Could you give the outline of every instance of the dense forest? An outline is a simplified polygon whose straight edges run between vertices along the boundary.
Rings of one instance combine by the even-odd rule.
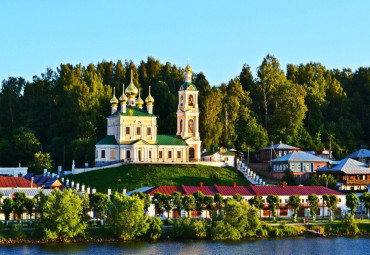
[[[320,150],[328,147],[330,139],[335,158],[341,158],[348,153],[370,144],[370,67],[361,67],[354,71],[350,69],[336,70],[329,70],[319,63],[311,63],[296,65],[288,64],[285,71],[274,56],[268,54],[257,69],[256,76],[247,64],[242,67],[240,74],[229,81],[218,86],[211,86],[202,72],[193,73],[193,82],[199,90],[201,138],[205,149],[223,145],[245,151],[249,147],[252,152],[273,142],[281,141],[308,150]],[[132,61],[102,62],[85,66],[80,65],[62,64],[55,70],[48,69],[40,76],[34,76],[32,81],[27,81],[21,77],[10,77],[2,82],[0,89],[0,166],[29,166],[34,169],[62,165],[68,170],[73,158],[79,167],[85,162],[94,163],[94,144],[106,135],[106,118],[110,113],[110,100],[114,87],[118,96],[122,94],[122,84],[129,84],[131,69],[135,86],[142,88],[142,98],[146,98],[149,85],[155,100],[154,112],[158,117],[158,134],[176,134],[177,91],[183,82],[183,68],[149,57],[136,66]]]

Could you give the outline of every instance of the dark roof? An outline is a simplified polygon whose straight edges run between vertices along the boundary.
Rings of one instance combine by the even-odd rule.
[[[303,161],[322,162],[330,162],[328,161],[330,160],[319,157],[313,155],[305,152],[293,152],[286,155],[275,159],[270,162],[278,162]]]
[[[349,158],[347,158],[342,160],[337,164],[329,166],[328,165],[318,169],[316,170],[318,171],[331,172],[329,171],[338,172],[343,172],[347,174],[370,174],[370,167],[366,164],[356,160]]]
[[[233,153],[228,150],[224,152],[220,152],[219,149],[214,148],[214,149],[202,153],[202,156],[207,156],[212,155],[218,152],[219,152],[223,155],[228,155],[235,156],[235,153]]]
[[[118,111],[114,113],[109,116],[108,117],[108,118],[120,115],[121,116],[134,116],[151,117],[156,117],[156,115],[148,113],[145,109],[140,109],[139,107],[135,106],[127,106],[126,108],[126,112],[124,113],[120,111]]]
[[[48,176],[41,176],[43,177],[39,179],[36,183],[40,186],[44,184],[50,177]]]
[[[276,143],[278,144],[274,144],[273,147],[275,150],[277,149],[284,150],[282,149],[286,150],[288,150],[295,149],[293,150],[298,150],[301,148],[294,147],[286,144],[280,143]],[[270,150],[271,148],[271,146],[267,146],[269,147],[262,148],[261,150]]]
[[[365,149],[361,149],[345,157],[348,158],[359,158],[363,157],[366,158],[370,158],[370,150]]]
[[[157,144],[160,145],[170,145],[181,146],[185,146],[188,144],[180,137],[182,136],[170,135],[157,135]]]
[[[49,179],[44,183],[45,187],[45,188],[49,188],[60,178],[56,177],[52,177]]]
[[[31,186],[31,181],[28,180],[22,177],[0,177],[0,187],[3,188],[30,188]],[[33,184],[32,186],[36,188],[38,185],[34,183]]]
[[[195,91],[197,90],[197,87],[192,83],[187,82],[183,83],[180,87],[180,90],[186,90],[191,86],[193,86]]]
[[[115,135],[108,135],[106,136],[98,142],[97,143],[96,145],[116,145],[118,144],[114,136]]]
[[[176,191],[184,195],[192,194],[200,190],[204,195],[215,195],[217,192],[224,196],[232,196],[236,194],[239,194],[243,196],[253,196],[257,195],[266,196],[270,194],[273,194],[281,196],[288,196],[296,194],[301,195],[307,195],[314,194],[319,195],[328,194],[345,195],[338,191],[334,190],[321,186],[288,186],[284,187],[280,186],[256,186],[252,185],[246,186],[220,186],[216,185],[199,187],[201,186],[186,186],[183,185],[179,186],[164,186],[154,187],[144,192],[148,194],[153,195],[156,193],[171,194]]]

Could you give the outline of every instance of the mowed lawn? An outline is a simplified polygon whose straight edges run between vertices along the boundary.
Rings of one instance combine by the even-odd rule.
[[[215,184],[222,185],[233,185],[233,181],[240,185],[248,185],[249,183],[238,171],[230,167],[216,167],[200,165],[183,165],[179,166],[175,165],[125,165],[120,167],[103,169],[79,174],[66,176],[66,179],[73,180],[81,184],[97,189],[97,191],[106,193],[108,188],[120,191],[125,188],[128,191],[136,189],[145,186],[154,186],[173,185],[178,186],[182,184],[185,185],[199,185],[201,181],[205,185],[211,185]]]

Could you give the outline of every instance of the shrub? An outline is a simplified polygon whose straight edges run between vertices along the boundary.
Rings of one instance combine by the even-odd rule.
[[[201,239],[206,237],[207,230],[206,223],[205,221],[201,220],[197,220],[186,218],[182,218],[174,222],[173,228],[172,228],[170,232],[170,235],[175,239]]]
[[[23,240],[27,237],[26,236],[23,229],[21,224],[12,224],[10,230],[10,238],[16,240]]]
[[[146,239],[155,240],[159,239],[162,235],[162,222],[160,218],[158,217],[151,217],[147,216],[147,223],[149,224],[149,228],[145,234],[144,236]]]

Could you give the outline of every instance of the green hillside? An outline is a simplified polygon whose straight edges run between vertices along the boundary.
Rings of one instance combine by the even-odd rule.
[[[107,192],[108,188],[121,191],[125,188],[129,191],[140,187],[147,186],[176,185],[198,185],[202,182],[206,185],[212,185],[215,183],[219,185],[233,185],[233,181],[240,185],[248,185],[249,183],[238,171],[230,167],[217,167],[198,165],[141,165],[125,165],[120,167],[104,169],[75,175],[70,175],[65,178],[67,178],[96,189],[101,192]],[[215,179],[214,175],[218,176]]]

